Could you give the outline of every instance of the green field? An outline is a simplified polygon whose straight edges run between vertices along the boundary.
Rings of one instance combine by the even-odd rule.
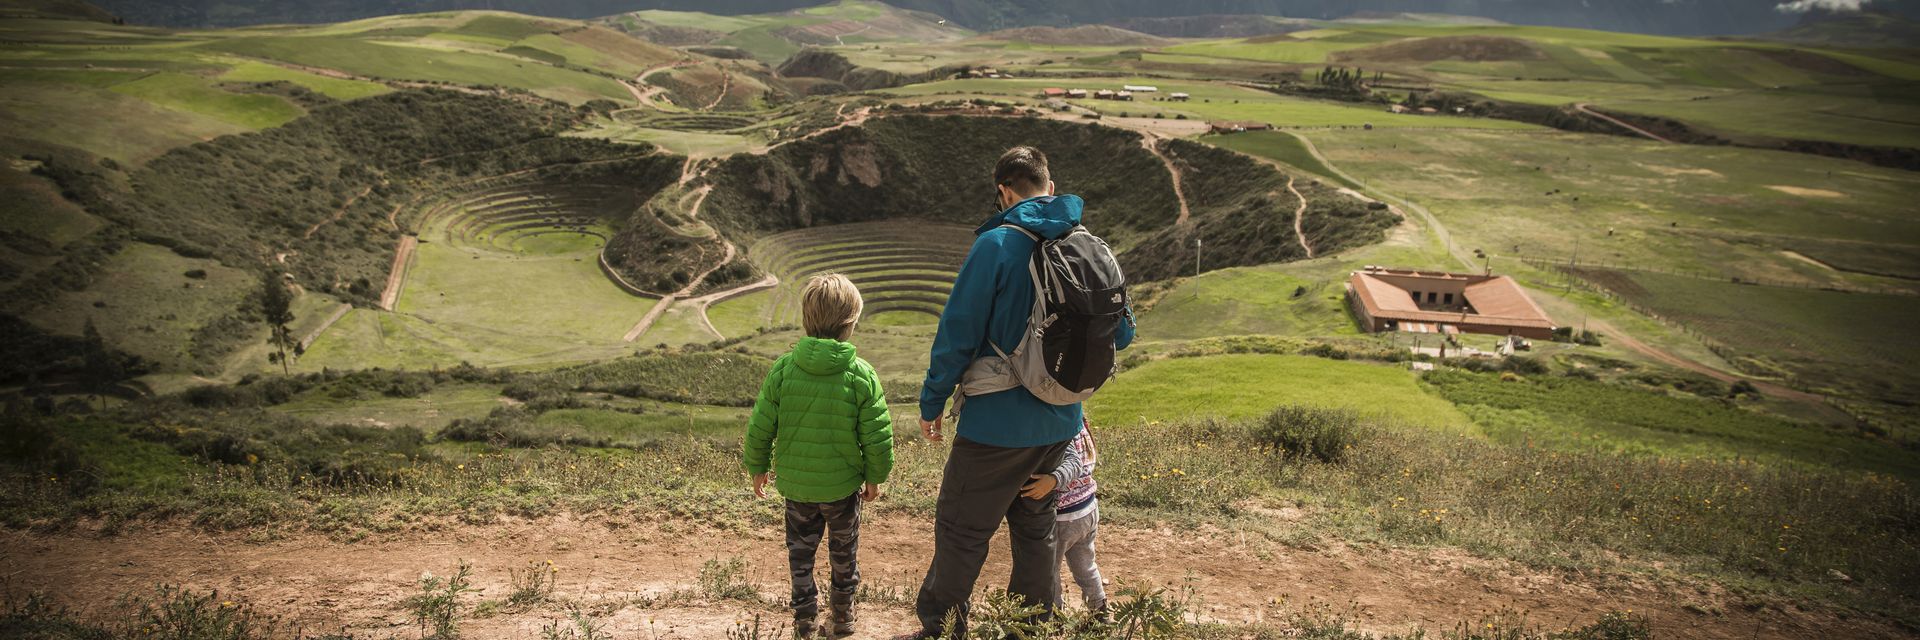
[[[264,63],[245,61],[237,63],[230,69],[218,76],[220,80],[231,82],[290,82],[339,100],[349,100],[387,93],[392,89],[378,83],[329,77]]]
[[[173,73],[161,73],[113,86],[112,91],[137,97],[163,107],[200,114],[250,129],[279,126],[304,114],[300,108],[276,96],[234,94],[209,85],[205,78]]]
[[[1904,338],[1908,328],[1920,323],[1920,298],[1907,295],[1887,295],[1734,284],[1726,281],[1647,273],[1596,272],[1593,277],[1631,302],[1703,333],[1736,354],[1732,359],[1738,367],[1760,376],[1789,378],[1800,385],[1844,396],[1860,396],[1914,401],[1918,379],[1907,364],[1920,357],[1920,351]]]
[[[579,104],[596,98],[627,102],[632,96],[615,80],[527,60],[517,60],[511,57],[338,37],[275,36],[221,39],[201,46],[208,50],[276,60],[295,64],[336,69],[367,77],[477,85],[496,85],[527,90],[548,97]]]
[[[469,362],[494,365],[576,361],[609,356],[627,350],[620,337],[654,305],[654,301],[628,295],[614,286],[597,268],[594,247],[568,253],[525,255],[431,243],[420,244],[394,314],[356,309],[322,337],[299,363],[302,369],[374,366],[414,368]]]
[[[1320,177],[1336,184],[1350,188],[1359,186],[1339,176],[1308,150],[1298,137],[1282,132],[1264,131],[1254,131],[1209,138],[1208,143],[1251,155],[1278,161]]]
[[[1478,431],[1468,417],[1444,400],[1421,389],[1414,374],[1398,366],[1283,355],[1228,355],[1158,360],[1127,371],[1106,385],[1086,406],[1095,425],[1144,425],[1209,417],[1235,419],[1262,416],[1277,405],[1289,404],[1354,410],[1396,424],[1429,428],[1445,432],[1474,433]]]
[[[216,374],[224,369],[224,358],[243,345],[265,344],[266,328],[250,320],[253,314],[243,306],[259,287],[259,276],[209,260],[184,258],[162,247],[132,242],[103,265],[103,276],[85,291],[70,292],[24,316],[27,320],[76,335],[88,319],[117,347],[171,370]],[[205,270],[205,278],[188,278],[186,271]]]
[[[1425,205],[1450,229],[1460,250],[1482,249],[1499,260],[1526,257],[1566,260],[1578,249],[1581,260],[1642,268],[1677,269],[1706,274],[1886,287],[1884,280],[1838,272],[1782,255],[1798,238],[1841,240],[1910,248],[1920,244],[1920,224],[1901,213],[1915,185],[1905,172],[1834,159],[1750,149],[1661,144],[1618,137],[1550,134],[1337,132],[1307,133],[1332,163],[1371,186]]]

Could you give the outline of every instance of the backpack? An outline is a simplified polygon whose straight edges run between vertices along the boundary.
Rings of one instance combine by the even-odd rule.
[[[1010,353],[989,341],[995,355],[978,357],[963,374],[952,414],[957,415],[965,397],[1024,387],[1043,401],[1056,405],[1069,405],[1086,400],[1115,373],[1116,350],[1115,338],[1122,322],[1131,322],[1130,302],[1123,273],[1108,244],[1079,225],[1059,239],[1045,239],[1018,225],[1004,224],[1036,241],[1036,250],[1028,263],[1036,294],[1028,324],[1020,343]]]

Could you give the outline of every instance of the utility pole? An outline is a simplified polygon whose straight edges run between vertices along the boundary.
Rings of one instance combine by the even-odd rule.
[[[1201,274],[1201,259],[1203,247],[1203,243],[1201,238],[1197,237],[1195,239],[1196,253],[1196,277]]]
[[[1574,276],[1573,270],[1577,267],[1577,259],[1580,241],[1580,237],[1576,235],[1576,243],[1572,255],[1569,260],[1569,265],[1565,287],[1563,291],[1563,295],[1570,294],[1571,287]]]

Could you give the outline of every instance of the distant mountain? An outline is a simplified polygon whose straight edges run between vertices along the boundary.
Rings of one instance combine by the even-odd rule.
[[[1791,28],[1760,36],[1766,39],[1808,44],[1868,47],[1920,47],[1920,22],[1899,16],[1877,11],[1862,11],[1845,13],[1810,12]]]
[[[0,0],[0,18],[30,18],[73,19],[103,22],[114,22],[115,16],[107,11],[81,0]]]
[[[1171,43],[1166,38],[1106,25],[1086,25],[1074,27],[1025,27],[996,31],[980,35],[979,39],[1021,42],[1044,45],[1075,46],[1154,46]]]
[[[1128,30],[1167,38],[1238,38],[1262,36],[1316,28],[1312,21],[1261,15],[1196,15],[1171,17],[1138,17],[1112,21],[1104,24]]]
[[[1106,23],[1130,19],[1220,15],[1260,15],[1333,21],[1360,12],[1423,14],[1441,13],[1486,18],[1514,24],[1545,25],[1655,34],[1720,35],[1769,33],[1792,28],[1801,15],[1791,10],[1821,3],[1760,0],[1402,0],[1019,0],[889,0],[894,6],[937,14],[979,31],[1029,26],[1065,26]],[[341,21],[383,15],[463,9],[495,9],[558,17],[589,18],[647,9],[663,9],[729,15],[774,13],[823,4],[822,0],[98,0],[99,6],[134,23],[179,26],[230,26],[283,22],[305,23]],[[1920,15],[1920,0],[1873,0],[1868,7],[1911,19]]]

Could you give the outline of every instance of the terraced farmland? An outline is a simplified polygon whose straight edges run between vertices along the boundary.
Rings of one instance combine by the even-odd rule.
[[[962,226],[912,221],[885,221],[816,227],[782,233],[761,240],[749,249],[749,257],[764,270],[777,275],[783,283],[766,298],[760,310],[767,324],[799,323],[799,293],[809,275],[831,272],[846,274],[860,289],[865,299],[865,321],[878,324],[927,324],[938,318],[954,278],[972,242],[972,231]]]
[[[657,303],[638,288],[617,286],[600,264],[600,252],[613,232],[612,222],[635,212],[647,195],[631,187],[605,184],[498,180],[479,183],[424,204],[409,226],[418,231],[420,242],[408,261],[399,291],[388,301],[391,314],[359,309],[320,338],[300,364],[307,369],[362,363],[411,368],[452,365],[463,361],[496,365],[584,361],[616,355],[624,350],[623,333]]]

